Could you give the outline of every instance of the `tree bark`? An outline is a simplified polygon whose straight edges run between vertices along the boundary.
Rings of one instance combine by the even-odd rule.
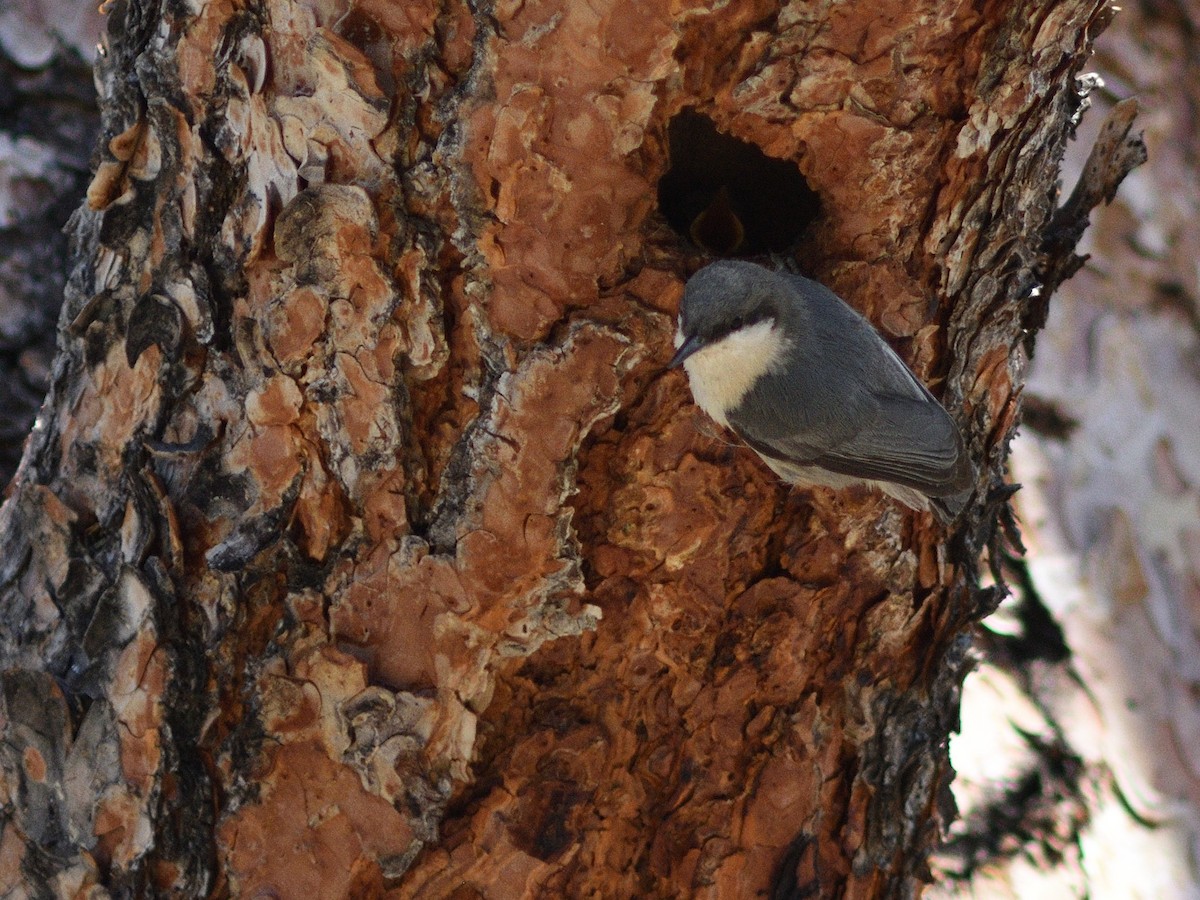
[[[1074,242],[1042,243],[1055,211],[1056,170],[1080,104],[1079,70],[1109,14],[1103,2],[777,5],[528,4],[184,5],[116,0],[100,65],[102,158],[71,231],[79,259],[67,285],[51,391],[0,516],[5,617],[0,882],[11,892],[329,897],[708,896],[916,896],[941,829],[953,814],[946,751],[974,625],[999,595],[979,585],[979,553],[996,543],[1008,493],[999,483],[1018,410],[1032,287],[1061,273]],[[981,471],[977,500],[951,533],[871,492],[788,491],[754,457],[700,418],[678,373],[663,374],[683,279],[705,260],[655,210],[656,184],[689,147],[668,147],[669,121],[687,107],[801,172],[822,206],[794,256],[875,322],[961,421]]]

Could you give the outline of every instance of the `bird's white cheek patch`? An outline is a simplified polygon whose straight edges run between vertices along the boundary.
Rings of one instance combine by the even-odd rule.
[[[761,377],[783,362],[786,350],[785,341],[772,319],[764,321],[740,330],[696,352],[684,362],[694,399],[703,410],[722,426],[728,426],[727,413],[738,405],[746,394]]]

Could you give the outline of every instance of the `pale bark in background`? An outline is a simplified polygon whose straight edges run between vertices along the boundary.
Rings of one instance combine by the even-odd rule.
[[[0,1],[0,485],[9,483],[37,410],[46,392],[55,345],[55,325],[68,272],[68,241],[63,229],[87,185],[99,122],[91,64],[101,24],[93,5],[74,0],[47,4]]]
[[[823,4],[746,2],[688,7],[644,3],[160,5],[114,2],[99,80],[105,122],[98,170],[71,230],[80,254],[68,285],[51,394],[0,519],[3,689],[2,888],[282,896],[911,896],[920,890],[929,853],[949,816],[947,747],[973,623],[992,603],[973,571],[1004,507],[995,487],[1018,412],[1022,330],[1083,60],[1108,14],[1101,2]],[[679,374],[662,375],[683,278],[703,262],[655,213],[655,185],[668,168],[667,123],[687,106],[801,170],[823,204],[797,258],[877,322],[963,423],[981,470],[981,496],[950,542],[932,522],[869,492],[792,492],[698,417]]]
[[[1200,898],[1200,450],[1200,112],[1200,3],[1129,3],[1100,41],[1091,68],[1105,79],[1065,165],[1067,186],[1078,173],[1099,123],[1116,100],[1135,95],[1140,101],[1150,162],[1132,175],[1113,204],[1097,214],[1081,249],[1092,258],[1053,300],[1047,328],[1039,337],[1027,391],[1042,412],[1014,445],[1014,478],[1027,486],[1017,498],[1034,586],[1061,624],[1072,655],[1065,663],[1035,661],[1014,678],[993,668],[969,678],[964,695],[964,731],[952,750],[968,809],[1022,771],[1047,765],[1016,735],[996,735],[1006,718],[1051,742],[1056,728],[1079,768],[1069,778],[1042,782],[1058,801],[1048,842],[1064,854],[1060,863],[1037,849],[1010,862],[995,859],[969,893],[976,897],[1089,897],[1095,900]]]
[[[71,54],[90,66],[103,32],[103,19],[96,4],[77,0],[6,0],[0,7],[0,50],[8,60],[27,71],[43,70],[54,64],[55,60]],[[70,87],[60,82],[53,86],[61,89]]]

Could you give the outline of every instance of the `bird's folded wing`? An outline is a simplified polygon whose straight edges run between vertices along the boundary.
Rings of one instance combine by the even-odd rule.
[[[909,486],[935,495],[961,488],[961,444],[954,424],[943,410],[932,402],[890,396],[880,398],[873,414],[857,432],[835,443],[820,447],[805,439],[803,434],[779,436],[764,440],[752,439],[731,419],[734,429],[751,447],[764,456],[807,466],[815,466],[857,478],[887,481]]]

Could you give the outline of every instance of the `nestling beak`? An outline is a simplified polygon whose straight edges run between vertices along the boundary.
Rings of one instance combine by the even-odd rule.
[[[699,350],[703,348],[704,344],[699,335],[693,335],[685,340],[678,348],[668,365],[668,368],[675,368],[682,364],[686,359]]]

